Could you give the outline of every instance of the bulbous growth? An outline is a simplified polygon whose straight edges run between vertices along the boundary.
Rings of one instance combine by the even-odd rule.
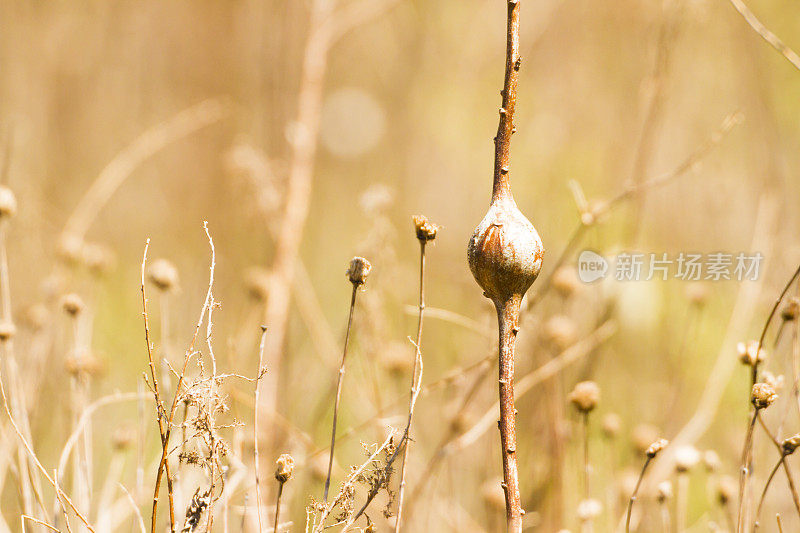
[[[485,295],[497,304],[505,302],[513,296],[517,296],[521,299],[537,277],[542,267],[544,248],[540,237],[531,223],[519,210],[509,192],[494,199],[487,213],[473,233],[468,246],[468,258],[471,271]]]

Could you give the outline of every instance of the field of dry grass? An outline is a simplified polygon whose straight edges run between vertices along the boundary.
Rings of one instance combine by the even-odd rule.
[[[361,0],[91,1],[77,2],[0,2],[0,473],[0,532],[377,532],[800,532],[800,303],[800,179],[800,5],[784,0],[666,0],[662,2],[527,0]]]

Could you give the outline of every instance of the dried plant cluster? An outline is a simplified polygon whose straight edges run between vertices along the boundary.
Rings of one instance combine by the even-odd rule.
[[[695,196],[703,164],[730,142],[745,112],[769,126],[767,107],[731,112],[697,144],[659,149],[671,104],[686,105],[677,95],[680,34],[702,23],[703,1],[671,1],[623,13],[655,27],[650,75],[636,82],[641,121],[630,147],[631,173],[619,188],[581,176],[608,163],[557,165],[558,191],[571,192],[578,211],[566,230],[545,201],[530,202],[531,190],[555,194],[530,172],[531,145],[558,146],[569,132],[535,103],[548,92],[524,84],[548,73],[542,58],[529,76],[525,57],[545,41],[566,38],[572,26],[544,4],[513,0],[494,4],[434,2],[412,5],[402,0],[314,0],[279,6],[304,20],[263,31],[278,2],[247,6],[232,39],[249,39],[245,26],[257,26],[254,51],[286,46],[271,75],[248,66],[248,91],[272,96],[245,104],[221,97],[206,99],[135,135],[80,195],[61,226],[30,199],[36,197],[31,168],[14,166],[21,145],[36,137],[25,120],[0,133],[0,533],[54,531],[63,533],[360,532],[715,532],[800,531],[797,451],[800,446],[800,274],[796,238],[779,239],[795,218],[794,208],[779,212],[776,196],[790,158],[776,151],[784,124],[764,143],[772,179],[759,199],[750,247],[770,259],[766,273],[744,284],[664,283],[663,296],[649,284],[584,283],[574,265],[583,244],[609,253],[650,243],[646,219],[665,213],[647,202],[650,196],[675,194],[678,204],[695,200],[670,190],[690,175]],[[335,155],[357,153],[357,143],[328,123],[339,113],[366,123],[375,104],[360,94],[327,98],[326,79],[336,45],[352,37],[388,71],[406,50],[371,48],[375,33],[386,33],[389,10],[404,34],[413,19],[459,25],[457,51],[465,53],[466,13],[498,37],[505,26],[505,55],[489,54],[497,75],[502,72],[490,205],[462,250],[478,210],[464,208],[468,190],[445,190],[446,164],[400,193],[388,185],[319,187],[320,145]],[[215,169],[225,177],[204,208],[209,219],[191,235],[178,224],[129,243],[130,228],[105,223],[111,218],[167,210],[126,183],[152,163],[207,129],[225,138]],[[730,0],[725,6],[747,35],[747,60],[757,45],[800,80],[800,60],[782,26],[771,29],[743,0]],[[454,53],[446,34],[416,38],[415,53],[435,52],[437,80],[475,80],[476,66]],[[441,87],[422,94],[436,112],[433,135],[418,123],[425,171],[430,172],[428,137],[445,138],[451,117],[464,115],[463,102]],[[61,83],[96,59],[90,55],[64,62]],[[4,15],[34,16],[53,7],[0,7],[0,30]],[[43,56],[57,55],[62,32],[60,14]],[[662,243],[673,247],[684,216],[678,210]],[[716,232],[725,229],[714,196],[707,206]],[[332,203],[346,203],[347,216],[332,222],[325,216]],[[32,220],[41,218],[52,238],[33,238]],[[512,145],[518,128],[543,130]],[[391,87],[410,103],[418,97],[410,87]],[[573,103],[582,124],[591,120],[584,102]],[[410,215],[405,208],[418,204],[437,216]],[[181,164],[208,163],[187,149]],[[233,216],[219,206],[238,193]],[[371,166],[369,180],[396,170]],[[585,72],[575,65],[572,82],[579,87]],[[235,238],[239,222],[250,224],[244,238]],[[406,133],[391,119],[392,139]],[[737,220],[746,218],[743,205],[733,205]],[[137,198],[119,209],[114,197]],[[670,169],[647,177],[665,159]],[[195,201],[194,190],[180,193],[187,204]],[[37,260],[47,247],[54,261]],[[263,114],[281,125],[259,124]],[[189,242],[202,239],[203,256]],[[197,5],[195,10],[235,9]]]

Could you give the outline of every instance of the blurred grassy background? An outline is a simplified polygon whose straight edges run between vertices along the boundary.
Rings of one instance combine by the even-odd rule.
[[[205,290],[209,254],[201,222],[207,220],[217,247],[216,338],[228,370],[254,374],[259,306],[247,296],[245,271],[254,264],[268,269],[273,256],[271,226],[281,222],[259,213],[259,201],[280,206],[288,170],[302,56],[308,29],[308,3],[279,0],[143,2],[7,2],[0,4],[0,123],[10,145],[9,183],[21,205],[9,237],[13,303],[20,313],[31,304],[75,290],[92,302],[93,348],[105,366],[92,395],[135,390],[146,365],[137,280],[145,238],[151,238],[151,257],[169,257],[181,273],[181,291],[171,299],[170,314],[178,347],[188,342]],[[576,180],[590,199],[610,199],[631,182],[672,170],[704,142],[727,114],[740,110],[746,118],[693,171],[622,206],[588,231],[582,245],[607,253],[626,248],[656,253],[750,251],[759,203],[765,196],[777,203],[777,223],[768,228],[763,290],[753,305],[754,321],[737,339],[756,337],[771,302],[797,262],[800,74],[759,39],[726,2],[561,2],[523,2],[521,75],[516,134],[512,148],[512,182],[517,203],[538,229],[547,249],[546,276],[580,219],[567,181]],[[406,394],[408,368],[395,377],[386,354],[406,340],[416,321],[402,306],[415,304],[417,249],[409,217],[420,212],[443,227],[429,254],[428,305],[451,310],[479,322],[484,334],[431,318],[424,329],[425,382],[486,356],[494,334],[493,312],[468,273],[465,243],[487,206],[503,65],[505,11],[498,1],[403,1],[345,35],[329,52],[310,212],[300,253],[329,330],[341,342],[350,287],[342,273],[353,254],[365,254],[375,267],[358,311],[342,428],[357,424],[375,413],[369,357],[378,360],[376,386],[384,400]],[[693,414],[724,335],[740,283],[710,283],[703,310],[694,314],[682,281],[650,282],[586,288],[566,303],[551,294],[536,307],[521,335],[519,374],[525,374],[554,355],[544,339],[547,319],[561,313],[571,318],[577,340],[591,331],[611,298],[619,333],[593,355],[520,401],[523,491],[532,531],[575,528],[581,469],[578,442],[552,436],[554,420],[578,421],[563,398],[577,380],[592,377],[604,389],[600,411],[621,414],[625,438],[638,423],[656,424],[668,438]],[[114,249],[116,266],[98,281],[79,270],[54,278],[62,229],[68,217],[105,165],[142,132],[208,97],[221,100],[229,111],[226,118],[169,145],[136,169],[105,206],[86,237]],[[481,486],[501,472],[495,435],[492,430],[479,443],[446,460],[409,525],[411,531],[497,530],[497,510],[482,503]],[[284,417],[325,447],[331,417],[313,418],[335,378],[332,358],[320,353],[293,309],[280,384]],[[412,490],[472,379],[464,378],[422,399],[408,479]],[[745,421],[747,374],[739,369],[713,425],[697,446],[718,450],[728,473],[735,474]],[[37,449],[46,465],[56,460],[70,423],[63,409],[67,379],[59,366],[49,366],[38,402],[43,407],[33,421]],[[800,47],[798,5],[786,0],[759,0],[750,7],[791,46]],[[120,421],[137,424],[136,407],[130,404],[102,410],[95,420],[97,480],[110,453],[109,436]],[[616,452],[617,473],[598,467],[593,485],[599,500],[625,465],[640,466],[624,439]],[[300,530],[308,495],[320,496],[319,479],[290,485],[294,530]],[[708,519],[702,473],[692,487],[691,521]],[[236,166],[236,147],[267,166],[261,183]],[[490,406],[497,391],[489,377],[468,411],[473,419]],[[250,385],[244,382],[232,400],[235,416],[251,421]],[[772,505],[792,523],[790,501],[781,486]],[[357,441],[340,450],[342,465],[359,461]],[[5,483],[4,513],[18,513],[12,484]],[[148,455],[156,451],[156,428],[150,426]],[[381,438],[377,428],[359,437],[370,442]],[[67,349],[53,342],[55,362]],[[65,318],[53,316],[56,327],[69,329]],[[598,443],[595,460],[606,465]]]

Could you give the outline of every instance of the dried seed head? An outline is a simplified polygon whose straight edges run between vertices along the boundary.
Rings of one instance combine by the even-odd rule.
[[[82,259],[82,254],[84,246],[84,242],[81,237],[72,233],[65,233],[60,236],[58,244],[58,255],[64,262],[70,265],[77,265]]]
[[[639,424],[632,430],[632,442],[634,447],[638,453],[644,455],[650,444],[657,440],[659,438],[660,430],[655,426],[647,424]]]
[[[282,454],[276,461],[275,479],[279,482],[284,483],[291,478],[293,471],[295,462],[292,456],[288,454]]]
[[[505,510],[505,498],[502,486],[503,481],[502,478],[496,478],[485,481],[481,488],[481,495],[484,502],[488,507],[497,511],[500,512]]]
[[[149,281],[155,285],[157,289],[165,292],[177,288],[179,280],[178,272],[173,263],[165,259],[156,259],[150,266],[147,273]]]
[[[14,193],[8,187],[0,186],[0,220],[6,220],[15,216],[17,212],[17,202]]]
[[[553,273],[551,283],[553,288],[564,298],[568,298],[571,296],[581,288],[581,282],[580,282],[575,268],[571,266],[562,266]]]
[[[738,484],[736,480],[729,476],[724,476],[719,479],[717,490],[717,499],[722,506],[725,506],[737,497]]]
[[[675,468],[678,473],[683,473],[687,472],[696,466],[700,460],[700,452],[692,446],[688,445],[678,447],[675,451]]]
[[[0,321],[0,342],[5,342],[11,339],[15,336],[16,332],[16,328],[13,322],[4,320],[5,321]]]
[[[718,454],[713,450],[706,450],[703,454],[703,463],[705,467],[708,472],[715,472],[719,470],[721,466],[721,461]]]
[[[371,271],[372,267],[369,261],[362,257],[357,256],[352,259],[346,272],[347,277],[354,286],[359,286],[365,283],[367,277]]]
[[[32,305],[26,309],[23,317],[24,323],[34,331],[38,331],[45,327],[50,317],[50,313],[47,307],[42,303]]]
[[[646,457],[650,458],[654,458],[668,445],[668,441],[665,439],[658,439],[658,440],[649,445],[645,452]]]
[[[580,521],[585,522],[591,521],[598,517],[602,512],[602,504],[597,499],[584,499],[578,504],[577,514]]]
[[[64,311],[71,316],[77,316],[83,310],[85,306],[83,301],[79,295],[74,293],[70,293],[65,295],[61,299],[61,306]]]
[[[796,434],[792,436],[785,439],[782,443],[782,451],[784,455],[789,455],[793,454],[798,447],[800,447],[800,434]]]
[[[533,226],[519,210],[509,192],[507,194],[498,196],[492,203],[486,215],[474,231],[468,246],[468,258],[471,272],[486,296],[494,301],[496,305],[502,304],[515,296],[522,298],[541,271],[544,250],[541,239]]]
[[[112,250],[106,246],[98,243],[86,243],[82,251],[83,260],[90,272],[96,275],[101,275],[106,273],[112,269],[115,263],[115,256]]]
[[[404,343],[397,341],[392,341],[380,350],[380,363],[389,373],[396,377],[404,376],[406,372],[412,368],[413,364],[413,360],[409,355],[408,347]]]
[[[91,376],[98,375],[102,370],[102,363],[93,355],[88,351],[67,357],[65,364],[65,370],[74,377],[81,379]]]
[[[656,498],[659,503],[663,503],[672,498],[673,494],[673,488],[672,484],[668,479],[659,483],[656,489]]]
[[[577,328],[574,320],[567,316],[563,315],[556,315],[548,319],[544,325],[544,334],[547,341],[557,350],[563,350],[575,342],[577,338]]]
[[[751,402],[757,410],[765,409],[771,405],[777,398],[777,394],[772,386],[766,383],[757,383],[752,387],[751,398]]]
[[[600,388],[594,381],[584,381],[577,383],[572,391],[568,396],[568,399],[579,412],[586,413],[592,411],[596,406],[600,398]]]
[[[792,297],[785,305],[781,312],[781,316],[784,321],[793,321],[797,318],[800,313],[800,298],[796,297]]]
[[[765,348],[762,346],[759,350],[759,342],[754,340],[746,343],[740,341],[737,345],[737,352],[740,362],[747,366],[753,366],[761,363],[766,360],[767,354]]]
[[[413,218],[417,239],[423,242],[433,241],[436,237],[439,226],[429,221],[425,216],[419,215],[415,215]]]
[[[619,433],[622,425],[622,421],[619,415],[612,413],[608,413],[603,419],[601,428],[604,436],[610,439],[615,438]]]
[[[377,184],[368,188],[359,198],[359,203],[362,210],[368,215],[376,216],[383,213],[390,208],[394,201],[394,194],[391,188],[383,184]]]
[[[266,301],[269,292],[270,280],[270,271],[264,268],[257,266],[252,266],[246,270],[244,274],[245,284],[248,294],[254,299],[258,301]]]
[[[136,440],[136,431],[129,425],[122,425],[114,430],[112,437],[112,446],[115,451],[124,451],[130,447]]]

